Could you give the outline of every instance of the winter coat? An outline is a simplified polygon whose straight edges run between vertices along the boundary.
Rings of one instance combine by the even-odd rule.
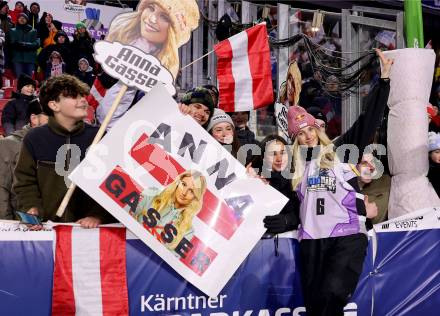
[[[289,215],[293,219],[289,221],[289,225],[286,231],[297,229],[299,222],[299,208],[300,202],[295,191],[292,188],[291,180],[283,176],[281,172],[272,171],[271,176],[268,180],[270,185],[289,199],[287,203],[283,208],[279,214]]]
[[[86,58],[88,61],[90,66],[94,69],[95,63],[93,56],[94,52],[93,46],[96,40],[86,35],[82,36],[76,35],[73,40],[71,44],[72,60],[72,65],[78,65],[78,61],[82,58]]]
[[[70,42],[68,38],[67,34],[60,30],[54,38],[55,42],[60,35],[65,36],[66,40],[64,44],[56,44],[50,45],[46,47],[41,50],[38,56],[38,64],[41,69],[45,72],[47,67],[47,62],[52,52],[56,51],[60,53],[64,62],[66,63],[66,70],[68,73],[72,73],[74,68],[72,62],[72,53],[70,49]]]
[[[377,206],[378,210],[377,216],[371,219],[372,224],[377,224],[388,220],[388,206],[390,193],[391,183],[391,178],[388,174],[384,174],[378,179],[374,179],[371,183],[364,185],[361,189],[361,193],[368,196],[370,203],[374,202]]]
[[[97,132],[98,128],[79,121],[73,130],[69,131],[57,123],[54,117],[49,117],[48,124],[31,129],[24,138],[16,167],[14,171],[14,180],[13,189],[17,196],[18,207],[26,211],[34,207],[38,209],[40,218],[44,221],[54,218],[58,208],[67,190],[64,178],[55,171],[55,167],[58,151],[63,145],[74,144],[79,147],[81,161],[85,156],[86,150],[92,142]],[[72,222],[87,216],[93,216],[101,219],[104,224],[115,220],[90,197],[77,187],[61,219],[62,222]],[[74,153],[67,151],[62,160],[66,165],[71,167],[70,158]]]
[[[11,18],[12,23],[15,25],[17,24],[18,18],[21,13],[26,13],[23,11],[18,11],[14,9],[15,10],[9,10],[9,12],[8,13]]]
[[[91,88],[95,79],[92,68],[90,66],[88,70],[84,72],[79,70],[76,71],[74,75],[83,82],[87,84]]]
[[[9,136],[3,139],[0,139],[0,212],[0,219],[5,219],[12,220],[14,217],[14,211],[18,210],[16,203],[16,197],[12,189],[13,179],[13,171],[18,160],[21,144],[24,137],[31,127],[27,124],[24,128],[14,132]]]
[[[2,125],[5,131],[6,135],[10,135],[14,131],[22,129],[25,125],[29,123],[27,115],[28,105],[35,97],[21,94],[15,94],[15,98],[8,102],[3,110],[2,117]]]
[[[40,39],[40,46],[43,47],[45,41],[48,37],[53,36],[53,40],[55,40],[55,37],[57,33],[51,35],[44,18],[42,18],[39,23],[37,27],[38,38]],[[54,20],[52,22],[57,30],[57,31],[61,31],[62,27],[62,23],[60,21]]]
[[[37,50],[39,47],[40,40],[37,37],[37,31],[33,29],[30,25],[26,24],[27,25],[19,25],[15,28],[10,31],[10,45],[12,48],[11,54],[13,63],[30,63],[34,64],[36,60],[37,54]]]
[[[384,116],[384,112],[387,105],[387,102],[390,90],[390,83],[389,79],[380,79],[379,84],[375,86],[368,96],[366,103],[366,108],[365,112],[361,114],[354,124],[342,135],[333,141],[336,148],[344,144],[353,144],[357,146],[359,150],[359,155],[361,156],[366,146],[371,143],[377,129],[381,124]]]
[[[28,15],[29,19],[28,23],[33,29],[37,29],[38,27],[39,22],[39,18],[38,14],[34,14],[30,12]]]
[[[248,127],[243,128],[245,129],[236,128],[237,137],[239,140],[240,144],[244,145],[245,144],[256,144],[255,135]]]
[[[440,197],[440,164],[435,164],[437,163],[430,162],[430,166],[428,174],[428,178],[431,183],[433,186],[438,196]]]

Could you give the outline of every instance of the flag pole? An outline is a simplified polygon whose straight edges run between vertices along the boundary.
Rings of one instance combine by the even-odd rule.
[[[184,66],[180,69],[181,71],[195,63],[200,60],[204,58],[214,52],[216,50],[212,50],[202,56],[196,59],[190,63]]]
[[[124,84],[118,94],[114,100],[110,109],[100,127],[91,145],[92,146],[98,143],[101,139],[109,123],[123,96],[127,90],[128,86]],[[72,182],[67,191],[56,213],[57,217],[61,218],[64,213],[67,206],[77,186]]]

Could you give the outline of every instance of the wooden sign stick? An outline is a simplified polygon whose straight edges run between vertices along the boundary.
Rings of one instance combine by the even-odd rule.
[[[91,145],[92,146],[98,143],[101,139],[107,127],[123,96],[127,90],[128,86],[124,84],[118,94],[114,100],[112,105],[97,133]],[[69,202],[77,186],[72,182],[67,191],[55,215],[60,218],[62,217]]]

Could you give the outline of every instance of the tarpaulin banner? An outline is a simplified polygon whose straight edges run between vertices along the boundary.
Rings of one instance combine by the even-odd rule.
[[[61,0],[53,1],[45,0],[43,1],[38,1],[40,8],[40,18],[44,12],[51,13],[54,20],[59,20],[62,24],[62,29],[68,36],[73,36],[76,30],[75,25],[80,21],[84,22],[91,36],[97,40],[99,40],[108,33],[108,31],[111,21],[118,15],[122,13],[132,12],[132,8],[123,8],[86,2],[85,5],[75,5],[69,1]],[[24,4],[29,8],[34,1],[32,0],[23,0]]]
[[[297,254],[299,245],[295,237],[260,240],[218,296],[209,298],[179,275],[158,256],[139,240],[128,232],[126,243],[126,265],[130,315],[171,315],[194,316],[208,315],[223,316],[267,316],[306,315],[302,298]],[[359,283],[351,302],[345,308],[345,316],[390,315],[438,315],[440,304],[439,286],[440,282],[440,229],[408,230],[402,231],[389,231],[372,234]],[[50,315],[53,277],[53,231],[25,232],[16,224],[0,224],[0,304],[3,315]]]
[[[260,180],[248,177],[244,166],[189,116],[185,116],[178,110],[178,106],[163,85],[156,85],[152,90],[119,119],[98,145],[88,152],[86,157],[70,176],[71,180],[99,203],[188,281],[210,296],[216,296],[264,233],[263,218],[267,215],[276,215],[288,201],[286,197]]]

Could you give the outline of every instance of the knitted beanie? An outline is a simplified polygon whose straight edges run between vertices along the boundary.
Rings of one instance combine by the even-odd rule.
[[[291,106],[288,111],[287,115],[288,125],[288,131],[291,138],[295,138],[302,128],[309,126],[311,126],[319,128],[319,126],[316,122],[315,118],[310,114],[303,108],[299,106]]]
[[[208,132],[218,124],[221,123],[226,122],[231,124],[234,129],[235,127],[235,126],[230,116],[223,111],[223,110],[217,108],[216,107],[206,130],[208,131]]]
[[[86,23],[80,22],[79,22],[75,24],[76,29],[85,28],[87,28],[85,24]]]
[[[23,12],[19,14],[18,18],[23,17],[28,21],[29,21],[29,18],[27,14]]]
[[[170,18],[172,23],[172,26],[175,32],[178,47],[182,46],[185,43],[190,39],[191,33],[194,30],[198,27],[200,14],[199,13],[199,8],[195,0],[178,0],[180,1],[172,0],[141,0],[136,11],[141,12],[146,8],[148,4],[153,3],[157,3],[162,9],[166,11]]]
[[[17,91],[20,92],[23,87],[27,85],[33,85],[34,88],[36,88],[36,81],[34,80],[30,77],[22,74],[18,79],[17,84]]]

